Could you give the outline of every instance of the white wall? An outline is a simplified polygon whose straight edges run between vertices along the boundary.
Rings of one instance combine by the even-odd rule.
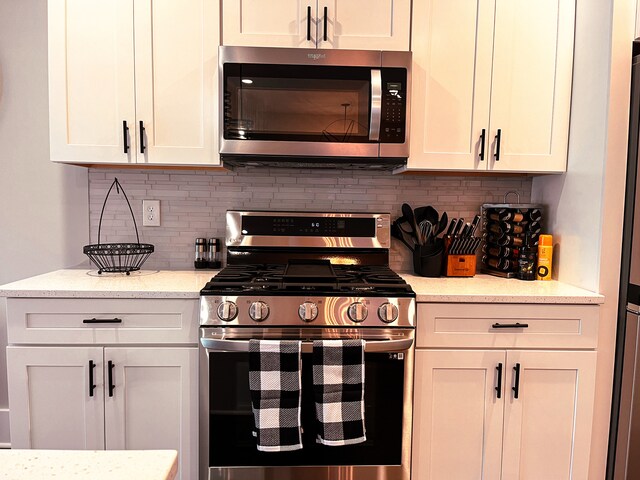
[[[0,5],[0,284],[57,269],[75,265],[83,261],[82,247],[89,240],[88,213],[88,176],[85,168],[53,164],[48,160],[47,11],[46,0],[1,0]],[[5,303],[0,301],[0,446],[9,442],[6,376],[6,356]]]
[[[629,109],[631,46],[634,35],[636,0],[577,0],[576,40],[568,171],[563,176],[534,178],[531,199],[550,205],[549,226],[559,244],[556,275],[559,280],[597,291],[606,297],[600,311],[595,407],[589,479],[601,480],[605,473],[613,375],[618,297]]]

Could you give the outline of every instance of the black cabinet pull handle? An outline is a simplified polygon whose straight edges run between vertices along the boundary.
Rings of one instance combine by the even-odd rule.
[[[311,39],[311,6],[308,6],[307,9],[307,41],[310,41]]]
[[[496,161],[499,161],[500,159],[501,138],[501,129],[498,129],[495,137],[496,141],[496,152],[494,156]]]
[[[485,155],[485,145],[486,129],[482,129],[481,135],[480,138],[481,145],[480,146],[480,152],[479,157],[480,161],[484,161]]]
[[[90,360],[89,363],[89,396],[92,397],[94,396],[93,392],[96,387],[94,383],[94,371],[96,364],[92,361],[94,360]]]
[[[123,121],[123,134],[124,154],[128,153],[129,149],[128,136],[129,129],[126,121]]]
[[[511,324],[504,324],[496,323],[492,324],[492,328],[496,329],[507,328],[527,328],[530,326],[528,325],[529,324],[516,322],[517,323]]]
[[[515,384],[512,388],[512,389],[514,393],[514,398],[518,400],[519,394],[520,372],[520,363],[516,363],[516,364],[513,369],[515,372],[515,378],[514,382]]]
[[[106,319],[102,319],[92,318],[90,319],[85,319],[84,318],[83,323],[88,324],[98,324],[105,323],[107,324],[122,323],[122,319],[118,318]]]
[[[109,397],[113,397],[113,392],[115,389],[115,387],[113,375],[113,370],[115,366],[113,362],[112,361],[108,361],[108,381]]]
[[[143,125],[143,120],[139,121],[140,137],[140,153],[144,154],[145,152],[145,148],[144,139],[145,129]]]
[[[502,374],[503,364],[501,363],[500,362],[496,368],[497,372],[497,386],[495,387],[496,393],[496,398],[500,399],[501,397],[502,383]]]
[[[327,19],[328,12],[328,8],[326,5],[324,8],[324,21],[323,19],[324,25],[324,40],[326,43],[327,39],[327,31],[328,17]]]

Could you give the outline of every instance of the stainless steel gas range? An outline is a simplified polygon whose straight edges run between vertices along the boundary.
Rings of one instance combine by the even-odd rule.
[[[415,294],[407,283],[389,268],[390,218],[388,214],[347,213],[259,212],[228,211],[227,216],[227,265],[201,290],[201,362],[200,375],[201,477],[216,480],[409,480],[411,435],[415,310]],[[301,341],[301,394],[302,448],[294,451],[274,452],[258,451],[253,434],[254,422],[249,387],[249,342],[253,339],[292,339]],[[311,341],[319,339],[364,339],[364,417],[366,441],[354,445],[328,446],[316,442],[311,355]]]

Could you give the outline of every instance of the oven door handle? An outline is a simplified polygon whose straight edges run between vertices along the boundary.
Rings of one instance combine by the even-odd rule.
[[[405,338],[401,339],[377,340],[365,341],[365,352],[394,352],[408,350],[413,344],[413,338]],[[248,352],[249,348],[249,340],[235,340],[225,339],[201,338],[200,341],[203,347],[208,350],[217,351],[242,352]],[[301,351],[304,353],[312,353],[313,342],[302,341]]]
[[[382,88],[381,69],[371,69],[371,93],[370,118],[369,141],[378,142],[380,138],[381,113],[382,103]]]

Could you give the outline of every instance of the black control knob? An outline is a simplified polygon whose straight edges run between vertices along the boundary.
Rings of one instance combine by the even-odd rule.
[[[238,311],[238,307],[234,302],[230,301],[224,301],[218,306],[217,311],[218,318],[223,321],[228,322],[233,320],[237,317]]]
[[[318,314],[318,308],[316,304],[312,302],[308,301],[300,305],[298,313],[299,317],[305,322],[312,322],[317,318]]]
[[[378,311],[378,315],[379,319],[386,323],[391,323],[397,320],[399,312],[397,306],[388,302],[386,302],[379,306]]]
[[[353,322],[360,323],[366,319],[368,314],[368,310],[366,306],[361,302],[355,302],[350,305],[347,312],[349,317]]]

